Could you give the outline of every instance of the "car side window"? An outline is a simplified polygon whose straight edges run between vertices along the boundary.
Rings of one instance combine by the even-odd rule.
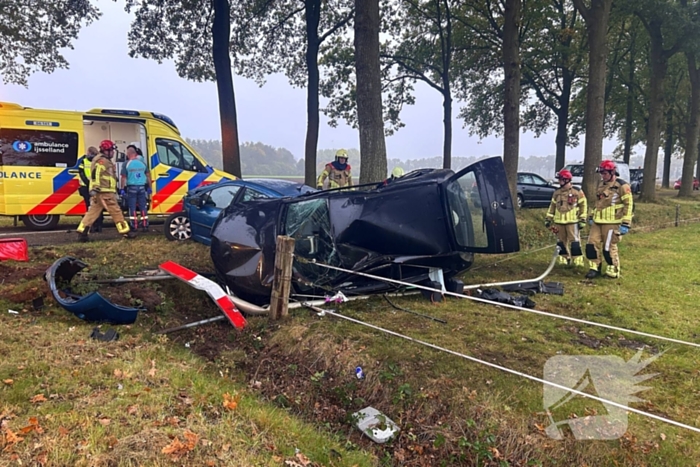
[[[532,176],[528,174],[523,174],[522,177],[522,182],[520,183],[530,184],[534,184]]]
[[[243,195],[242,201],[245,202],[250,201],[256,199],[261,199],[270,198],[269,196],[265,194],[253,189],[249,187],[247,187]]]
[[[538,176],[532,175],[534,176],[531,176],[535,185],[541,185],[541,186],[549,184],[544,180],[544,179]]]
[[[222,209],[224,209],[229,206],[235,197],[240,188],[239,186],[224,186],[211,190],[207,198],[206,205],[213,206]]]

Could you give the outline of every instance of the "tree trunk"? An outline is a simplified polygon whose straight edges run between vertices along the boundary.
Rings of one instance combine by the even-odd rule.
[[[241,166],[234,87],[229,49],[231,25],[229,0],[213,0],[214,13],[212,33],[213,43],[213,48],[212,52],[215,70],[218,95],[222,141],[222,159],[224,171],[237,177],[241,177]]]
[[[360,177],[360,184],[379,182],[387,177],[387,163],[382,104],[382,93],[380,77],[379,42],[380,19],[379,8],[379,0],[355,0],[354,44],[355,48],[355,62],[357,82],[357,111],[360,141],[360,151],[362,163]]]
[[[321,5],[320,0],[306,0],[305,16],[307,39],[306,61],[308,77],[307,96],[307,129],[305,145],[305,185],[316,186],[317,173],[316,172],[317,150],[319,131],[319,79],[318,56],[320,41],[318,31]]]
[[[595,170],[602,159],[603,151],[605,104],[606,61],[608,53],[607,42],[607,32],[612,0],[591,0],[591,7],[585,11],[584,17],[586,21],[589,45],[589,77],[587,91],[584,161],[584,174],[582,186],[589,199],[595,194],[599,178]],[[575,1],[577,8],[581,11],[580,2]]]
[[[695,57],[693,53],[686,53],[687,58],[691,87],[690,117],[686,131],[686,144],[683,167],[681,186],[678,196],[688,196],[692,195],[693,178],[693,167],[698,159],[698,146],[700,138],[700,69],[698,69]],[[698,167],[700,170],[700,163]]]
[[[633,88],[635,73],[635,55],[636,34],[632,38],[632,44],[630,50],[628,75],[625,123],[625,134],[623,158],[625,163],[629,164],[631,155],[633,124],[633,113],[634,97],[635,99]]]
[[[562,79],[562,92],[559,98],[559,108],[557,112],[557,129],[555,141],[556,145],[555,171],[559,171],[565,166],[566,160],[566,148],[568,140],[568,135],[569,113],[572,86],[574,73],[564,68]]]
[[[446,90],[443,94],[443,110],[444,132],[443,155],[443,168],[447,169],[451,169],[451,153],[452,131],[452,100],[449,82],[446,82]]]
[[[504,92],[504,107],[503,111],[504,117],[504,164],[512,198],[515,202],[517,194],[517,176],[519,152],[519,111],[521,71],[520,66],[519,43],[519,28],[521,13],[521,0],[506,0],[504,17],[503,36]]]
[[[662,180],[662,188],[670,188],[670,171],[675,137],[674,133],[673,116],[673,109],[669,107],[666,117],[665,145],[664,148],[664,160]]]
[[[664,83],[667,71],[668,60],[663,50],[663,39],[661,33],[661,24],[657,21],[652,21],[649,26],[651,63],[649,120],[646,149],[644,163],[644,176],[640,198],[641,201],[652,202],[656,200],[656,176],[658,160],[658,151],[660,143],[660,136],[665,104],[664,95]]]

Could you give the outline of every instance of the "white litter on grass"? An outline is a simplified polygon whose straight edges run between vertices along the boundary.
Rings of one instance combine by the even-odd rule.
[[[401,429],[394,422],[385,415],[376,409],[370,406],[352,414],[352,418],[356,427],[372,440],[378,443],[385,443],[396,437]]]
[[[19,312],[14,310],[8,309],[8,313],[13,314],[19,314]]]

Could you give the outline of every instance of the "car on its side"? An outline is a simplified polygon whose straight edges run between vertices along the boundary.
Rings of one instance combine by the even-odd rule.
[[[700,182],[697,177],[693,177],[693,190],[700,190]],[[674,189],[679,190],[680,190],[681,186],[681,180],[680,178],[674,182]]]
[[[518,208],[527,207],[546,207],[550,204],[554,191],[558,188],[553,183],[546,180],[538,174],[527,172],[518,172],[517,177],[517,196],[516,205]]]
[[[207,245],[212,244],[210,235],[212,226],[223,209],[232,204],[243,203],[258,199],[266,199],[290,197],[295,197],[310,193],[317,192],[314,188],[287,180],[273,179],[236,179],[199,187],[188,192],[183,199],[183,211],[175,213],[169,216],[164,226],[165,237],[171,240],[183,241],[191,239]]]

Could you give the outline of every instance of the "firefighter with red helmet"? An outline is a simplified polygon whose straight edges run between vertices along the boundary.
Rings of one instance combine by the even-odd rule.
[[[611,160],[603,160],[597,170],[600,174],[601,179],[596,192],[594,208],[589,217],[590,231],[586,248],[586,255],[589,260],[590,269],[585,278],[591,279],[604,274],[610,277],[616,278],[620,277],[620,265],[618,253],[618,244],[622,235],[628,233],[633,218],[633,198],[630,186],[627,182],[619,178],[615,162]],[[602,270],[602,264],[601,253],[607,264],[605,271]]]
[[[569,170],[563,169],[556,174],[560,187],[554,193],[546,216],[545,227],[553,230],[558,236],[559,255],[558,260],[559,264],[572,264],[583,268],[584,264],[580,242],[580,231],[585,227],[587,212],[587,200],[582,190],[572,187],[572,175]]]
[[[108,211],[115,223],[118,232],[128,238],[135,238],[136,234],[130,231],[128,223],[124,219],[116,197],[117,185],[116,167],[112,160],[117,146],[110,140],[103,140],[99,146],[99,154],[93,158],[91,164],[89,194],[92,200],[88,211],[81,221],[77,229],[79,236],[79,241],[85,242],[89,240],[88,233],[91,225],[97,220],[104,209]]]

